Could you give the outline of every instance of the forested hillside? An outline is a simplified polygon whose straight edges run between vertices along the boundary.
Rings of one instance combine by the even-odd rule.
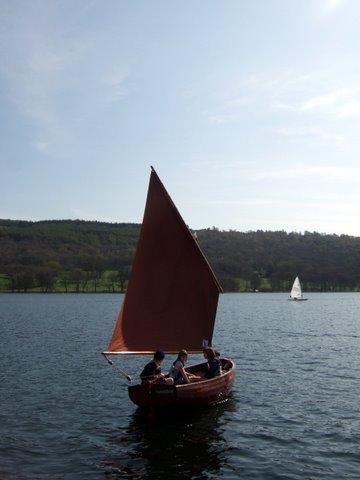
[[[125,291],[140,229],[140,224],[114,224],[99,222],[61,220],[36,222],[0,220],[0,291],[7,291],[74,292]],[[303,234],[295,233],[260,231],[252,232],[222,231],[213,228],[196,231],[199,244],[208,258],[225,291],[250,291],[255,289],[266,291],[288,291],[296,274],[300,276],[305,290],[322,291],[347,291],[360,289],[360,237],[329,235],[307,232]]]

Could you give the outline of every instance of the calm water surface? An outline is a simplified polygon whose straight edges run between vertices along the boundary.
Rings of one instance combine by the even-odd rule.
[[[119,295],[0,295],[1,370],[0,375],[0,480],[90,479],[218,479],[360,479],[360,390],[359,386],[360,294],[308,294],[309,302],[286,302],[287,294],[226,294],[221,297],[216,324],[215,343],[222,353],[235,359],[238,369],[233,394],[228,403],[193,414],[150,419],[129,402],[125,383],[98,353],[108,344],[120,303]],[[146,358],[127,357],[121,360],[121,366],[131,374],[138,373]]]

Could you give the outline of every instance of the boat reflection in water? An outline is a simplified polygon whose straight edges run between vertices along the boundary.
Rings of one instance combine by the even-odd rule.
[[[105,470],[106,478],[110,480],[125,479],[151,479],[206,478],[217,475],[224,462],[227,449],[226,442],[222,433],[229,420],[228,415],[235,410],[235,400],[231,397],[225,402],[213,407],[196,411],[183,410],[168,412],[149,420],[147,412],[139,409],[134,413],[128,426],[124,429],[123,433],[109,439],[112,452],[102,463],[101,467]]]

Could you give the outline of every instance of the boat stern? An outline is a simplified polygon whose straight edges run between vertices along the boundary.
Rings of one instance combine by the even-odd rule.
[[[129,397],[132,402],[138,406],[143,407],[157,406],[158,407],[166,407],[171,405],[175,403],[176,396],[176,392],[174,386],[164,385],[160,384],[152,385],[150,382],[145,384],[141,384],[128,387],[128,391]]]

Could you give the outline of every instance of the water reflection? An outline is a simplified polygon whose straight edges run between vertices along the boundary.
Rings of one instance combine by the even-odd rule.
[[[111,445],[111,454],[102,463],[107,480],[139,478],[143,480],[161,478],[178,479],[180,473],[183,478],[205,479],[218,473],[223,463],[226,453],[226,443],[222,433],[227,422],[227,413],[235,411],[235,401],[231,398],[226,402],[220,405],[203,410],[193,412],[185,411],[162,414],[161,417],[149,418],[145,411],[138,410],[134,413],[128,426],[122,433],[110,439]]]

